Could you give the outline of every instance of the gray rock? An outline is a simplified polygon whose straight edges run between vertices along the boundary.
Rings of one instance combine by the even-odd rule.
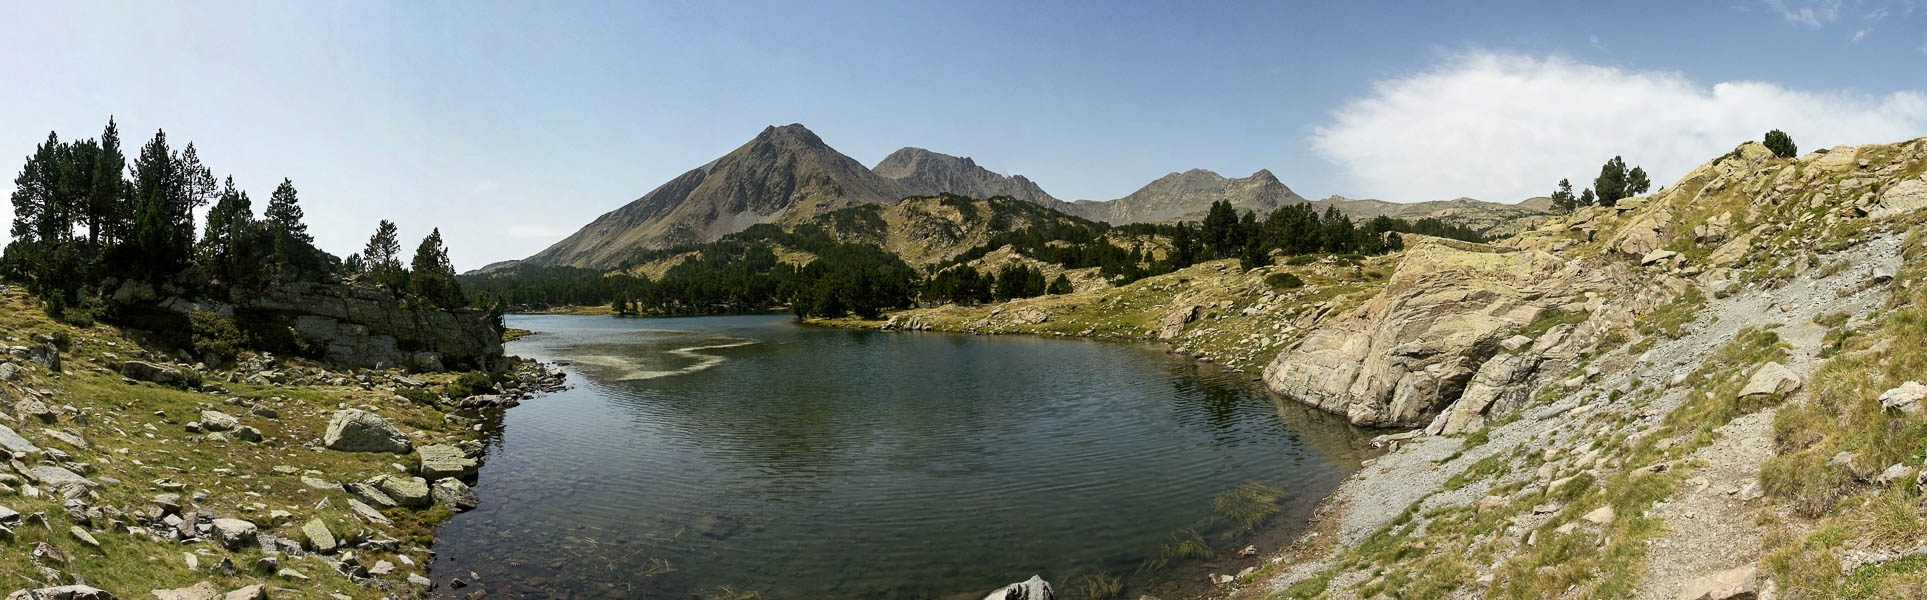
[[[372,484],[372,480],[368,483],[350,483],[345,486],[348,492],[367,503],[384,509],[398,507],[400,503]]]
[[[167,366],[141,361],[127,361],[122,364],[121,373],[124,377],[138,381],[153,382],[161,385],[174,386],[184,385],[187,381],[184,375],[178,370]]]
[[[26,439],[4,424],[0,424],[0,448],[17,457],[26,455],[30,455],[40,452],[40,448]]]
[[[262,584],[254,584],[231,591],[224,595],[222,600],[267,600],[266,586]]]
[[[1054,600],[1054,593],[1050,585],[1038,576],[1034,575],[1029,580],[1012,584],[992,592],[983,599],[985,600]]]
[[[1764,365],[1751,376],[1745,386],[1739,393],[1740,397],[1759,395],[1791,393],[1801,387],[1802,383],[1800,376],[1778,362],[1769,362]]]
[[[22,398],[15,403],[14,410],[23,418],[35,420],[48,424],[54,423],[57,419],[58,413],[46,404],[34,398]]]
[[[308,548],[316,552],[324,553],[333,551],[339,544],[325,523],[316,517],[303,525],[300,529],[306,540]]]
[[[1758,596],[1762,577],[1755,566],[1749,565],[1701,577],[1689,583],[1678,596],[1679,600],[1750,600]]]
[[[28,359],[45,367],[50,371],[57,372],[62,371],[62,364],[59,349],[49,343],[40,343],[29,348],[27,354]]]
[[[1927,386],[1917,381],[1908,381],[1883,393],[1878,397],[1884,410],[1896,410],[1908,414],[1919,412],[1921,408],[1921,400],[1927,397]]]
[[[421,461],[420,474],[423,478],[434,481],[450,477],[469,481],[476,473],[478,466],[477,460],[468,457],[463,450],[452,445],[438,444],[423,446],[417,449]]]
[[[82,485],[88,487],[97,487],[98,484],[62,467],[50,465],[38,465],[28,469],[26,475],[35,480],[50,487],[60,488],[70,485]]]
[[[433,487],[433,495],[436,501],[446,505],[456,512],[462,512],[474,509],[480,504],[477,496],[469,486],[454,478],[444,478],[437,481]]]
[[[215,532],[223,545],[230,549],[239,548],[253,541],[258,529],[254,523],[245,520],[228,518],[213,519],[212,523]]]
[[[351,452],[375,452],[408,453],[413,447],[407,436],[380,416],[357,409],[345,409],[336,412],[331,418],[324,434],[323,443],[329,449]]]
[[[432,506],[433,498],[427,481],[419,477],[406,478],[390,475],[383,475],[370,480],[369,484],[374,486],[403,506],[417,508]]]
[[[250,426],[242,426],[234,430],[233,436],[238,439],[249,442],[259,442],[263,440],[263,436],[259,430]]]
[[[212,432],[229,431],[236,429],[239,425],[239,420],[235,417],[219,411],[209,410],[202,410],[199,416],[199,420],[204,430]]]
[[[100,542],[91,535],[87,530],[77,525],[70,527],[69,531],[70,535],[84,545],[90,547],[96,548],[100,547]]]

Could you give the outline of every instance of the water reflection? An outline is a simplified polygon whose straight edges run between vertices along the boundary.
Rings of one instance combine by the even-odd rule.
[[[1194,573],[1202,557],[1166,551],[1178,532],[1188,531],[1222,551],[1252,535],[1213,506],[1220,495],[1253,483],[1278,493],[1262,497],[1278,509],[1269,525],[1296,523],[1356,464],[1361,432],[1328,415],[1275,401],[1245,375],[1169,356],[1156,346],[1031,338],[879,333],[798,327],[782,316],[644,320],[601,317],[512,317],[509,325],[543,332],[510,345],[514,353],[570,362],[576,389],[526,403],[506,416],[477,490],[484,507],[451,520],[441,536],[435,579],[474,575],[495,595],[559,597],[690,597],[725,587],[773,598],[903,598],[975,593],[1036,572],[1056,582],[1109,573],[1140,592],[1174,572]]]

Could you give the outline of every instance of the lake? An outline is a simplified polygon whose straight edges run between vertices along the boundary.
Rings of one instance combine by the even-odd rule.
[[[1247,543],[1272,550],[1300,529],[1315,505],[1357,467],[1368,432],[1268,393],[1250,375],[1192,361],[1149,343],[831,329],[802,325],[785,315],[650,319],[602,316],[510,315],[506,324],[539,333],[508,344],[510,354],[566,363],[573,389],[524,402],[500,417],[479,479],[480,508],[454,517],[440,530],[432,572],[440,595],[458,595],[450,579],[479,584],[494,597],[591,598],[976,598],[1001,585],[1041,574],[1066,598],[1116,582],[1132,593],[1171,593],[1258,562],[1234,556]]]

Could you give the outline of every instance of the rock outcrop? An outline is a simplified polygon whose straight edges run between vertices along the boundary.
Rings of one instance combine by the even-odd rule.
[[[281,317],[297,339],[318,351],[322,358],[344,365],[362,367],[405,366],[428,370],[450,367],[487,368],[502,357],[500,334],[480,311],[471,309],[449,310],[408,305],[400,296],[374,287],[302,282],[273,287],[261,295],[238,300],[237,305]]]
[[[1561,304],[1547,294],[1575,292],[1576,268],[1548,253],[1534,250],[1507,251],[1487,246],[1430,238],[1413,242],[1404,261],[1377,297],[1315,332],[1280,354],[1264,371],[1264,380],[1272,390],[1346,417],[1355,424],[1371,426],[1417,426],[1425,424],[1464,392],[1511,332],[1535,320],[1544,310]],[[1513,399],[1506,395],[1507,382],[1518,380],[1531,368],[1530,359],[1513,358],[1496,365],[1475,390],[1484,404]]]
[[[1048,206],[1062,203],[1022,175],[1005,176],[979,166],[972,158],[952,156],[914,147],[905,147],[887,156],[872,169],[878,175],[897,182],[909,193],[923,195],[954,194],[971,198],[985,198],[1004,196]]]

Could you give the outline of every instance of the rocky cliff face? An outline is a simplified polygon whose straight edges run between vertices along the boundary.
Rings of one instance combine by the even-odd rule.
[[[1576,267],[1545,252],[1504,250],[1487,246],[1427,238],[1415,241],[1379,296],[1317,330],[1281,354],[1264,370],[1264,380],[1273,390],[1328,411],[1346,415],[1355,424],[1371,426],[1423,425],[1461,395],[1487,360],[1500,351],[1510,332],[1534,321],[1546,310],[1567,303],[1570,294],[1582,291]]]
[[[272,288],[260,295],[237,300],[238,307],[267,312],[285,319],[293,335],[331,362],[354,367],[406,367],[436,372],[446,367],[484,368],[494,366],[503,356],[499,333],[481,312],[473,309],[445,310],[405,305],[400,297],[380,289],[339,284],[297,283]]]
[[[1193,169],[1185,172],[1169,174],[1120,199],[1105,202],[1081,200],[1056,208],[1084,218],[1117,224],[1151,222],[1200,221],[1214,202],[1228,201],[1241,212],[1252,212],[1263,216],[1284,205],[1306,201],[1265,169],[1244,178],[1227,178],[1209,170]]]
[[[971,198],[987,198],[1006,196],[1046,206],[1062,203],[1023,175],[1005,176],[980,167],[970,157],[958,157],[934,152],[920,148],[906,147],[890,154],[872,169],[878,176],[897,182],[907,193],[931,196],[943,194],[953,194]]]
[[[834,150],[801,124],[767,128],[749,142],[726,155],[676,178],[638,199],[599,218],[572,235],[523,261],[539,265],[562,265],[602,269],[614,268],[637,251],[710,241],[759,223],[794,224],[825,212],[858,204],[886,202],[908,195],[897,182],[878,176],[860,163]]]

